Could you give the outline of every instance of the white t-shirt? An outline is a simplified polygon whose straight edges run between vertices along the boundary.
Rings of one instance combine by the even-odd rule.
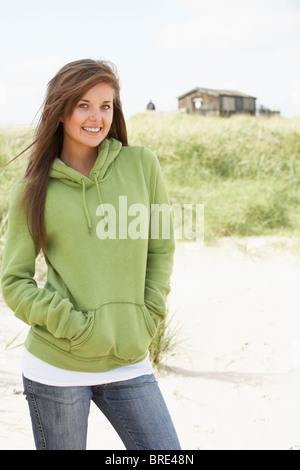
[[[24,347],[23,360],[23,374],[26,378],[43,384],[55,386],[85,386],[100,385],[119,381],[126,380],[153,373],[152,365],[148,355],[144,360],[136,364],[125,366],[106,372],[101,373],[79,372],[70,371],[58,368],[47,363],[41,360],[30,353]]]

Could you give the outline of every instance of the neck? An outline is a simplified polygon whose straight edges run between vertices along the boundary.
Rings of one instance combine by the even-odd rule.
[[[80,151],[77,149],[70,150],[63,147],[60,158],[66,165],[72,168],[85,176],[89,177],[91,171],[94,165],[98,155],[98,147],[85,149]]]

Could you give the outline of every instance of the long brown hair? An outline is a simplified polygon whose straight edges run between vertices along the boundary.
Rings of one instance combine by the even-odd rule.
[[[60,156],[63,143],[63,128],[60,119],[65,110],[70,116],[75,106],[84,94],[95,85],[101,82],[109,83],[113,88],[114,92],[113,115],[113,121],[107,137],[117,139],[124,145],[128,145],[126,124],[121,105],[119,79],[114,65],[108,62],[85,59],[69,63],[62,67],[48,84],[46,96],[44,102],[40,119],[36,129],[35,138],[33,143],[28,165],[25,173],[26,185],[22,201],[24,205],[28,226],[37,251],[41,249],[46,251],[46,241],[44,217],[48,178],[54,159]]]

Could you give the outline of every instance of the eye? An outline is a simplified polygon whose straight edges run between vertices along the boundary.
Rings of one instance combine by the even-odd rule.
[[[102,109],[107,110],[108,110],[112,107],[109,105],[104,105],[103,104]]]
[[[79,104],[79,108],[84,109],[86,109],[88,105],[84,103],[80,103],[82,104]]]

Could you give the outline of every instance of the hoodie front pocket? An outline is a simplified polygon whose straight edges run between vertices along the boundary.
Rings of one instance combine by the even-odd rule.
[[[35,325],[37,326],[32,327],[32,331],[34,335],[40,339],[49,343],[64,351],[69,352],[70,348],[71,340],[67,338],[56,338],[49,332],[45,326]],[[92,333],[94,328],[94,312],[90,311],[85,314],[87,319],[87,324],[85,329],[80,333],[75,341],[79,345],[85,343],[89,337]]]
[[[94,329],[85,341],[71,341],[70,350],[72,354],[82,358],[91,359],[112,356],[117,358],[121,361],[135,361],[142,357],[147,353],[149,345],[156,331],[155,324],[144,305],[131,302],[112,302],[101,305],[94,313]]]

